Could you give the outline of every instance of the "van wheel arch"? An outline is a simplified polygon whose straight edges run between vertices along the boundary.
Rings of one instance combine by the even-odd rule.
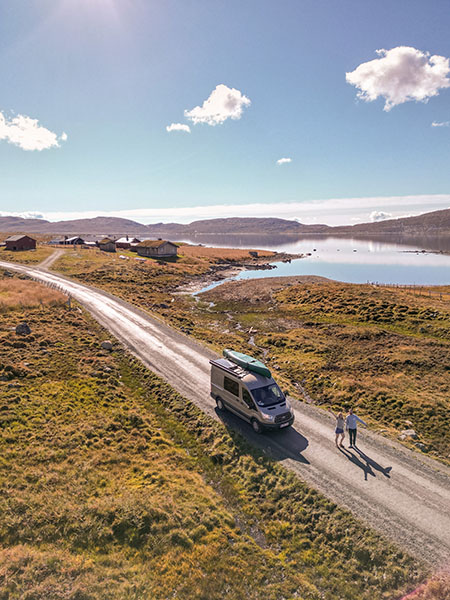
[[[251,421],[251,425],[254,432],[259,434],[262,433],[263,429],[261,425],[257,419],[256,418],[252,418]]]
[[[223,401],[220,396],[217,396],[216,399],[216,405],[218,409],[218,410],[223,411],[226,409],[225,405]]]

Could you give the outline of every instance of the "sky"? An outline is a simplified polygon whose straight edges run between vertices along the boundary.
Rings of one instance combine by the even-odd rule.
[[[229,216],[277,216],[307,223],[348,224],[423,213],[450,207],[450,12],[447,1],[383,0],[320,0],[247,0],[23,0],[15,2],[0,1],[0,215],[40,216],[52,220],[101,215],[121,216],[144,222],[188,222],[196,219]]]

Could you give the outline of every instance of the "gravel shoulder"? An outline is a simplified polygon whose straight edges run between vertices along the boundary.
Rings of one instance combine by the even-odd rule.
[[[223,418],[225,425],[239,430],[257,446],[337,503],[414,555],[436,567],[446,564],[450,561],[450,468],[416,453],[369,431],[359,430],[359,451],[335,449],[333,432],[334,422],[331,416],[319,408],[293,400],[297,421],[290,431],[256,436],[245,423],[227,414]],[[107,293],[42,269],[23,265],[0,262],[0,267],[21,272],[69,294],[83,305],[96,319],[153,371],[164,378],[179,392],[209,414],[218,419],[213,400],[209,397],[209,360],[215,356],[213,352],[131,305]]]

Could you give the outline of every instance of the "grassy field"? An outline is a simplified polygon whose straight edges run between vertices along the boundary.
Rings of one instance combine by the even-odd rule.
[[[299,383],[317,403],[346,409],[352,406],[376,428],[394,436],[406,429],[415,429],[418,436],[411,444],[423,444],[422,450],[445,459],[450,458],[450,300],[443,296],[415,295],[408,291],[331,282],[286,284],[267,289],[265,295],[256,291],[252,281],[226,284],[204,295],[204,302],[195,304],[194,311],[200,332],[207,326],[217,332],[229,330],[227,343],[238,344],[259,355],[265,354],[265,359],[294,394]],[[257,347],[249,346],[249,338]],[[222,343],[218,334],[216,344]]]
[[[53,248],[46,246],[40,246],[39,244],[35,250],[15,251],[9,251],[4,248],[0,248],[0,260],[5,261],[22,263],[25,264],[36,265],[44,260],[53,253]]]
[[[0,476],[0,599],[6,599],[167,599],[306,599],[391,600],[416,587],[425,574],[420,565],[307,486],[275,462],[260,455],[236,434],[198,410],[115,344],[112,353],[100,348],[107,334],[82,311],[49,298],[33,308],[11,303],[7,312],[0,313],[0,387],[1,399]],[[19,337],[13,327],[26,319],[32,334]],[[14,278],[14,286],[29,286],[29,282]]]
[[[178,286],[203,276],[220,256],[220,250],[207,259],[182,256],[179,262],[166,264],[151,260],[141,264],[90,253],[83,262],[76,252],[65,255],[55,267],[84,281],[106,289],[143,308],[158,314],[174,326],[208,344],[220,352],[223,347],[233,347],[264,358],[290,392],[301,399],[303,387],[316,403],[346,409],[352,406],[376,429],[397,438],[403,430],[414,429],[418,437],[405,441],[411,446],[448,461],[450,457],[450,299],[447,288],[442,288],[442,295],[415,294],[408,290],[346,284],[311,278],[279,278],[227,283],[203,295],[196,302],[191,296],[175,294]]]
[[[8,312],[10,310],[15,310],[19,307],[34,307],[44,305],[59,305],[64,303],[67,299],[64,295],[55,290],[47,288],[32,281],[25,281],[15,277],[0,278],[0,313]]]

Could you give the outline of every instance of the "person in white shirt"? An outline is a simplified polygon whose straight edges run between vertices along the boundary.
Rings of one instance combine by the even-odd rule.
[[[363,425],[368,426],[365,422],[354,414],[351,407],[348,414],[346,418],[346,430],[348,431],[350,444],[349,447],[356,447],[357,423],[358,422],[362,423]]]

